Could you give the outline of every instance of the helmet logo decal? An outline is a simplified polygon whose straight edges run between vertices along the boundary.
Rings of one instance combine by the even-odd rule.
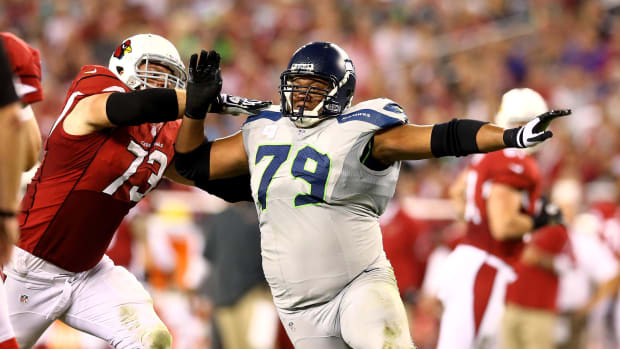
[[[131,44],[131,40],[126,40],[118,47],[117,48],[114,53],[114,57],[120,59],[127,53],[131,53],[132,51]]]
[[[310,63],[296,63],[291,66],[291,70],[294,71],[314,71],[314,64]]]

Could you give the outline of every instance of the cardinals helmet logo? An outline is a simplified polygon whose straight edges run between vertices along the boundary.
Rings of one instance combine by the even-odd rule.
[[[114,53],[114,57],[120,59],[127,53],[133,52],[132,51],[131,44],[131,40],[126,40],[118,47],[117,48]]]

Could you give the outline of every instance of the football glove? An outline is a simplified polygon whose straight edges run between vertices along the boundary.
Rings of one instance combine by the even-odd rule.
[[[210,112],[214,113],[238,115],[241,114],[256,115],[273,104],[271,101],[263,101],[225,94],[220,94],[214,103],[212,104]]]
[[[550,202],[548,198],[543,196],[536,203],[535,215],[533,216],[534,224],[534,230],[546,225],[559,224],[564,224],[562,213],[558,206]]]
[[[549,125],[553,119],[571,114],[571,109],[565,109],[563,110],[554,110],[541,114],[523,126],[505,130],[503,136],[504,142],[507,147],[525,148],[534,146],[553,136],[552,132],[547,130]]]
[[[201,50],[199,61],[197,53],[191,56],[188,70],[189,76],[186,91],[186,99],[185,116],[194,119],[204,119],[211,105],[220,94],[222,87],[222,82],[220,66],[220,55],[215,51],[209,51]]]

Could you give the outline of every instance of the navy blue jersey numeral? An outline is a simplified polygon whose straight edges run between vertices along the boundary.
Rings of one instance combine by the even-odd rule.
[[[291,175],[295,178],[301,179],[307,182],[310,186],[310,193],[298,193],[293,200],[296,207],[312,204],[324,203],[326,186],[328,181],[331,165],[331,161],[328,155],[319,152],[310,146],[307,146],[298,151],[292,163],[291,170]],[[260,181],[258,193],[258,203],[264,211],[267,207],[267,203],[268,189],[276,173],[281,166],[287,159],[290,153],[291,145],[260,145],[257,150],[255,164],[258,164],[264,157],[269,156],[273,157],[263,173]]]
[[[262,145],[258,147],[257,151],[255,164],[259,163],[264,156],[274,156],[265,170],[261,179],[258,192],[258,201],[264,211],[266,208],[268,187],[277,171],[286,160],[290,151],[291,145]]]
[[[297,194],[294,200],[294,204],[296,207],[310,204],[314,204],[324,202],[325,190],[330,171],[330,166],[331,162],[328,155],[320,153],[310,146],[306,146],[298,152],[293,162],[291,173],[293,177],[305,180],[310,186],[310,194]]]

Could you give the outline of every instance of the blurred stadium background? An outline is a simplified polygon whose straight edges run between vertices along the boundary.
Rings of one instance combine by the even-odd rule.
[[[402,105],[412,122],[421,124],[440,123],[459,116],[492,121],[503,93],[513,87],[531,87],[542,94],[552,108],[573,108],[573,117],[553,124],[554,137],[538,154],[547,194],[557,182],[570,185],[558,193],[567,200],[573,200],[578,215],[588,215],[596,202],[606,201],[617,204],[620,179],[620,1],[572,0],[344,0],[330,1],[260,0],[128,0],[84,1],[68,0],[0,0],[0,30],[15,33],[41,52],[45,101],[33,105],[44,139],[58,115],[72,79],[84,64],[107,64],[109,57],[121,40],[134,34],[151,32],[165,36],[176,45],[186,63],[191,54],[203,48],[215,48],[223,57],[224,92],[278,102],[279,76],[295,49],[308,41],[329,40],[343,47],[353,59],[359,75],[355,101],[387,96]],[[196,190],[165,182],[135,209],[120,228],[108,254],[118,263],[127,266],[150,289],[157,309],[175,337],[175,348],[207,348],[217,344],[217,332],[212,326],[215,307],[213,277],[219,270],[205,258],[213,220],[227,205]],[[403,172],[396,199],[411,222],[405,226],[389,226],[396,210],[393,206],[381,219],[385,226],[385,248],[395,267],[401,291],[409,309],[412,334],[419,348],[433,348],[437,337],[439,309],[433,298],[433,267],[427,272],[428,258],[434,250],[444,248],[463,231],[462,223],[455,219],[447,188],[467,162],[466,158],[411,162]],[[263,303],[250,336],[257,348],[286,348],[273,309]],[[106,344],[57,324],[44,337],[41,348],[106,348]],[[587,323],[587,348],[618,348],[611,323],[602,310]],[[606,230],[593,223],[571,226],[571,234],[598,234],[618,257],[620,250],[620,229],[617,223]],[[243,117],[208,117],[208,136],[223,137],[239,129]],[[219,248],[218,255],[240,253],[236,248]],[[587,280],[578,286],[589,291],[594,280]]]

